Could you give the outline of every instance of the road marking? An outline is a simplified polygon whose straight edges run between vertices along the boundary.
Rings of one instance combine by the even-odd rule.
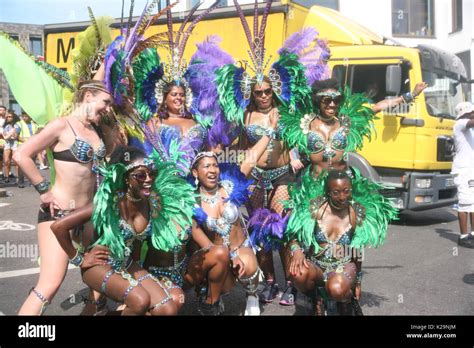
[[[3,220],[5,221],[0,221],[0,230],[22,231],[33,230],[35,229],[35,225],[32,225],[24,223],[16,223],[11,220]]]
[[[4,207],[12,204],[10,203],[0,203],[0,207]]]
[[[40,272],[40,268],[38,267],[36,268],[31,268],[19,270],[12,271],[0,272],[0,279],[6,278],[10,278],[15,277],[27,275],[36,274]],[[69,266],[68,264],[68,269],[73,269],[78,268],[75,266],[70,264]]]

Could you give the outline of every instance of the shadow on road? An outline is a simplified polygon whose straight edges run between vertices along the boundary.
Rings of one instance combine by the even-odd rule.
[[[388,301],[388,298],[384,296],[377,295],[372,293],[362,291],[361,299],[360,304],[363,308],[364,306],[371,307],[380,307],[381,303],[384,302]]]
[[[364,270],[369,269],[387,269],[391,270],[399,268],[403,268],[403,266],[399,265],[394,265],[392,266],[364,266],[363,268]],[[363,273],[365,273],[364,271]]]
[[[454,213],[449,211],[444,208],[439,209],[434,209],[423,211],[404,211],[399,214],[399,220],[392,222],[393,225],[397,225],[404,226],[402,225],[415,226],[424,226],[433,225],[441,223],[451,222],[457,220],[457,215]]]
[[[448,229],[437,228],[436,227],[435,232],[439,234],[440,237],[447,239],[455,243],[457,243],[457,242],[459,235],[458,233],[454,233],[452,230]]]
[[[464,275],[463,280],[463,282],[470,285],[474,285],[474,273],[472,274],[468,274]]]
[[[75,306],[79,304],[83,304],[84,303],[84,299],[88,299],[89,288],[87,287],[80,290],[66,298],[65,300],[61,302],[60,307],[65,311],[66,311]]]

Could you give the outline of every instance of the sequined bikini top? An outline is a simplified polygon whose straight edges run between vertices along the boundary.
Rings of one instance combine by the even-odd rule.
[[[225,204],[221,217],[217,218],[213,218],[208,216],[205,222],[205,226],[208,230],[216,233],[220,235],[223,239],[225,245],[230,245],[230,239],[229,239],[232,226],[239,218],[239,208],[232,202],[228,201]],[[229,181],[221,180],[221,185],[229,196],[232,191],[233,184]]]
[[[137,234],[133,227],[123,219],[120,219],[119,223],[119,227],[123,237],[125,244],[128,245],[132,243],[136,240],[143,241],[148,237],[151,236],[152,228],[152,220],[150,219],[146,227],[141,233]]]
[[[311,153],[318,153],[323,152],[323,158],[326,160],[335,156],[335,151],[344,151],[348,145],[348,138],[350,123],[350,119],[344,116],[339,119],[341,126],[330,136],[328,140],[325,140],[322,134],[314,131],[310,129],[311,122],[318,116],[314,114],[308,114],[310,115],[305,115],[301,122],[301,126],[303,133],[307,135],[308,147]]]
[[[245,130],[247,137],[252,144],[254,144],[258,142],[266,132],[268,128],[260,125],[254,124],[250,124],[252,125],[247,125],[245,126]],[[275,141],[276,140],[281,140],[282,130],[282,126],[279,124],[277,128]]]
[[[199,148],[198,152],[202,147],[207,134],[207,130],[202,126],[200,124],[196,124],[189,129],[186,135],[182,135],[181,138],[182,136],[183,141],[187,141],[196,145],[196,140],[198,143]],[[162,123],[158,129],[158,132],[161,132],[165,127],[169,127],[180,128],[177,126],[171,125],[167,125]]]
[[[105,145],[101,139],[100,144],[96,151],[89,143],[84,140],[80,139],[76,134],[70,123],[66,120],[72,131],[75,137],[74,143],[69,147],[71,148],[61,151],[57,152],[53,152],[53,158],[57,160],[62,161],[84,163],[88,163],[94,160],[100,161],[104,159],[106,154],[106,150]]]
[[[315,230],[315,238],[318,244],[325,244],[329,243],[331,244],[348,245],[351,243],[353,234],[352,232],[353,228],[351,224],[348,225],[343,233],[334,241],[329,240],[329,239],[322,223],[319,219],[318,222],[318,226]]]
[[[115,270],[119,270],[127,267],[130,262],[133,249],[133,244],[135,240],[144,241],[147,237],[151,236],[152,228],[152,222],[150,218],[147,226],[141,233],[137,234],[133,227],[123,219],[119,219],[119,228],[122,235],[125,246],[124,251],[124,260],[116,259],[111,256],[108,257],[108,262]]]

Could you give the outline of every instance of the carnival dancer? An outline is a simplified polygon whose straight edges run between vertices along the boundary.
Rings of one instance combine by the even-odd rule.
[[[136,315],[148,313],[152,315],[175,315],[177,310],[167,289],[154,277],[137,264],[140,258],[141,242],[148,238],[155,245],[166,250],[180,244],[178,232],[190,227],[193,203],[192,187],[176,175],[177,170],[172,163],[159,163],[157,155],[146,158],[143,152],[137,148],[118,146],[112,155],[108,166],[100,168],[104,178],[94,199],[94,208],[76,212],[56,222],[52,228],[61,244],[70,257],[72,263],[81,267],[84,282],[96,290],[119,302],[124,302],[126,306],[122,313]],[[76,250],[72,244],[68,231],[90,219],[91,215],[99,240],[84,253],[83,249]]]
[[[379,186],[361,177],[351,180],[346,171],[333,169],[328,172],[323,172],[315,181],[309,176],[304,176],[303,189],[290,193],[293,199],[291,203],[292,211],[287,231],[287,236],[291,253],[288,271],[296,287],[316,302],[316,315],[323,315],[324,309],[318,287],[324,288],[323,297],[337,301],[339,313],[343,315],[363,315],[358,303],[361,293],[363,248],[369,246],[377,247],[384,242],[389,222],[396,217],[396,209],[391,206],[389,201],[378,193]],[[357,200],[353,199],[352,192],[355,187],[359,192]]]
[[[0,65],[18,102],[39,126],[46,126],[43,132],[34,136],[23,145],[15,158],[21,168],[26,168],[26,173],[41,195],[42,205],[40,210],[38,231],[40,250],[40,280],[20,310],[20,314],[40,314],[58,290],[67,271],[67,256],[58,245],[49,228],[52,222],[57,218],[92,201],[94,190],[98,185],[99,175],[95,170],[107,152],[104,144],[99,125],[100,118],[111,110],[112,98],[102,82],[93,79],[100,64],[100,56],[110,41],[109,19],[103,18],[96,20],[90,12],[93,25],[78,37],[79,43],[73,54],[73,69],[68,73],[58,69],[26,53],[20,46],[3,35],[0,36],[0,45],[2,52]],[[51,169],[50,177],[52,190],[48,181],[42,179],[31,157],[47,148]],[[81,235],[85,241],[89,239],[93,229],[86,225]],[[91,301],[90,306],[97,307],[102,303]],[[16,69],[21,64],[22,69]]]
[[[40,277],[38,283],[33,289],[18,314],[38,314],[42,313],[46,305],[51,302],[65,276],[68,263],[68,258],[49,228],[55,219],[83,206],[92,201],[97,175],[92,171],[105,156],[105,147],[96,130],[102,113],[110,111],[112,99],[102,82],[90,80],[80,84],[76,96],[77,106],[70,115],[62,117],[47,124],[43,131],[35,135],[18,150],[14,159],[33,185],[40,195],[41,205],[38,217],[38,235],[41,261],[40,268]],[[55,176],[55,184],[51,189],[49,181],[43,179],[33,160],[37,154],[46,149],[51,149],[54,158]]]
[[[304,108],[294,110],[284,109],[281,118],[284,128],[283,137],[288,145],[297,147],[300,153],[308,157],[311,164],[311,174],[316,178],[322,170],[333,168],[343,170],[347,169],[347,153],[362,149],[364,136],[370,139],[373,128],[373,121],[375,117],[375,112],[404,103],[412,102],[414,98],[420,94],[427,85],[423,82],[416,84],[413,92],[398,98],[384,100],[371,106],[368,99],[363,94],[352,94],[348,88],[341,90],[339,83],[335,78],[316,81],[312,84],[312,103],[308,102],[304,105],[310,105],[310,112],[305,114]]]
[[[144,138],[131,137],[130,142],[137,146],[142,146],[147,153],[154,149],[158,152],[163,161],[175,161],[181,170],[181,175],[185,176],[189,174],[191,164],[196,154],[205,148],[209,149],[218,145],[215,141],[208,143],[208,130],[214,125],[212,111],[214,103],[208,103],[206,107],[211,110],[202,110],[198,99],[205,93],[200,87],[206,86],[202,83],[198,83],[198,88],[195,88],[196,81],[202,79],[203,73],[197,73],[192,59],[189,68],[183,57],[188,39],[197,23],[217,6],[217,1],[201,14],[192,20],[193,15],[200,5],[200,3],[193,8],[184,20],[177,32],[173,31],[173,26],[171,10],[172,5],[167,2],[168,33],[156,34],[149,47],[155,42],[165,41],[169,53],[167,62],[162,61],[155,49],[147,49],[136,56],[131,63],[135,98],[134,106],[141,121],[140,126],[144,134]],[[206,78],[214,76],[211,71]]]
[[[281,201],[288,199],[287,185],[295,181],[298,170],[302,169],[303,165],[291,147],[286,147],[282,140],[282,129],[281,124],[274,133],[268,127],[269,116],[279,112],[280,106],[285,105],[289,108],[296,108],[310,90],[298,86],[301,80],[306,81],[305,73],[319,77],[324,72],[311,70],[312,65],[324,57],[325,47],[323,43],[309,40],[302,35],[303,40],[287,41],[279,52],[280,56],[267,73],[266,69],[271,58],[265,58],[265,30],[267,18],[271,7],[271,1],[267,1],[259,28],[258,13],[258,3],[255,7],[253,38],[239,4],[234,1],[244,29],[250,49],[248,52],[252,62],[244,61],[243,65],[252,70],[255,76],[251,76],[244,68],[233,65],[227,65],[217,71],[217,79],[220,103],[228,121],[239,125],[242,129],[238,147],[245,150],[252,147],[265,134],[269,135],[272,139],[263,155],[258,160],[257,165],[252,172],[255,183],[248,207],[252,240],[263,249],[257,253],[260,264],[266,279],[266,284],[260,295],[261,300],[268,303],[273,301],[279,291],[275,279],[272,248],[280,248],[288,216]],[[280,301],[281,305],[293,305],[296,293],[288,278],[287,283]],[[294,53],[299,48],[301,50],[306,49],[308,65],[307,70],[300,61],[301,57]],[[279,252],[284,262],[283,252]],[[308,32],[310,36],[318,33]]]
[[[253,181],[247,179],[272,138],[266,133],[257,143],[253,148],[246,153],[245,157],[239,169],[235,164],[218,164],[216,153],[210,152],[199,153],[194,163],[192,172],[195,179],[195,185],[198,192],[197,205],[195,211],[192,235],[194,244],[199,248],[191,257],[185,279],[193,285],[204,285],[200,292],[198,308],[202,315],[220,315],[224,311],[221,295],[230,290],[236,279],[246,288],[247,300],[245,315],[260,315],[260,309],[256,293],[259,280],[259,270],[253,244],[249,238],[244,221],[239,209],[247,201],[250,192],[248,188]],[[270,117],[269,129],[275,130],[278,124],[279,115],[275,114]]]

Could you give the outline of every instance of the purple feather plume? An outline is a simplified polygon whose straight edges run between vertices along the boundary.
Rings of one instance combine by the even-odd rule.
[[[293,34],[285,41],[283,46],[278,50],[278,54],[280,54],[284,51],[288,51],[288,52],[296,54],[299,56],[304,50],[308,49],[315,40],[318,34],[318,33],[314,28],[310,27],[305,27],[300,31]]]
[[[207,220],[208,215],[205,212],[201,207],[195,207],[193,211],[193,216],[197,223],[202,227],[204,226]]]
[[[318,33],[314,28],[307,27],[290,36],[285,42],[282,48],[277,52],[280,54],[285,51],[298,55],[300,62],[306,67],[305,74],[310,86],[314,81],[323,79],[329,77],[329,67],[327,63],[330,53],[329,48],[324,40],[316,40]]]
[[[220,180],[223,181],[227,180],[233,183],[233,187],[232,191],[229,196],[225,201],[230,201],[237,206],[241,206],[248,200],[251,193],[248,187],[253,184],[253,180],[248,180],[245,176],[240,170],[240,167],[233,163],[222,163],[219,164],[220,172]]]
[[[289,216],[281,217],[279,214],[268,209],[259,208],[254,212],[249,220],[249,227],[252,229],[251,240],[253,244],[263,246],[265,251],[280,249]]]
[[[273,0],[266,0],[266,4],[262,17],[262,21],[260,25],[260,31],[259,36],[261,39],[261,44],[263,48],[264,46],[265,36],[265,32],[268,15],[269,15]]]
[[[125,43],[124,49],[127,53],[127,58],[130,55],[136,45],[139,41],[143,40],[143,37],[137,35],[137,31],[141,24],[146,13],[147,13],[148,7],[148,1],[144,9],[141,14],[140,17],[133,28],[130,32]]]
[[[250,29],[246,20],[245,21],[245,17],[240,5],[238,4],[237,0],[234,0],[234,4],[239,15],[239,17],[240,19],[246,35],[248,43],[252,51],[253,49],[253,43],[252,36],[250,32]]]
[[[182,57],[188,40],[191,33],[194,28],[199,21],[212,11],[219,5],[220,1],[221,0],[217,0],[207,9],[193,20],[189,26],[184,34],[184,38],[182,40],[179,47],[179,57]]]
[[[193,102],[192,111],[204,120],[204,124],[212,124],[208,137],[208,145],[214,147],[218,144],[229,145],[235,139],[234,128],[224,119],[218,100],[217,84],[215,80],[215,74],[216,70],[227,64],[234,64],[233,58],[219,47],[220,39],[218,36],[210,36],[204,42],[197,44],[197,51],[192,57],[185,76],[193,93]]]
[[[187,23],[188,23],[192,16],[195,12],[201,5],[203,3],[199,2],[190,10],[190,12],[189,13],[184,20],[179,29],[177,34],[176,39],[175,45],[177,46],[179,43],[181,34],[184,33],[184,30]]]

